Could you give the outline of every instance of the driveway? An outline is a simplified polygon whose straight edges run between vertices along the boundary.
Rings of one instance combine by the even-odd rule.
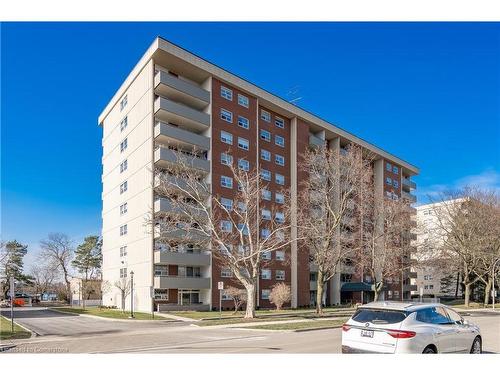
[[[51,310],[46,308],[28,307],[14,308],[14,320],[34,332],[39,336],[44,336],[79,337],[91,335],[101,335],[147,329],[157,328],[168,324],[172,325],[172,322],[163,322],[159,320],[154,322],[142,321],[126,321],[121,322],[115,321],[107,321],[100,319],[76,315],[72,315]],[[10,318],[10,309],[2,309],[1,314],[5,317]]]

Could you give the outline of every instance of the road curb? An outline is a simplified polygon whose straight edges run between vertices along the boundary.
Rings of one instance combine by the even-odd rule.
[[[138,323],[159,322],[171,322],[175,320],[164,319],[138,320],[132,318],[130,319],[121,319],[102,317],[89,314],[80,314],[72,312],[61,311],[48,308],[48,310],[74,316],[88,317],[91,318],[101,320],[117,322],[134,322]]]

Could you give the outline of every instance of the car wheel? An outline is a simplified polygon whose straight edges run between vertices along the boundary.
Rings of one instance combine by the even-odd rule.
[[[437,352],[433,347],[429,346],[425,348],[422,353],[425,354],[437,354]]]
[[[481,354],[482,352],[482,344],[481,339],[478,335],[474,340],[470,351],[471,354]]]

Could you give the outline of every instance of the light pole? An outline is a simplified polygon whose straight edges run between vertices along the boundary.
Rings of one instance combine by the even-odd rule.
[[[495,276],[496,270],[495,272],[496,265],[500,260],[500,258],[499,258],[494,262],[493,267],[493,275],[492,279],[493,301],[493,310],[495,310],[495,297],[496,293],[495,284]]]
[[[133,295],[134,289],[133,291],[134,281],[133,283],[134,272],[132,271],[130,271],[131,285],[130,284],[131,292],[131,307],[130,318],[134,318],[133,307]]]

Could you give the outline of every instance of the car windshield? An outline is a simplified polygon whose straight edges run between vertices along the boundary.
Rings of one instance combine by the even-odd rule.
[[[391,310],[362,309],[358,309],[355,313],[352,318],[355,322],[365,323],[369,322],[375,324],[391,324],[398,323],[404,320],[407,316],[406,312]]]

